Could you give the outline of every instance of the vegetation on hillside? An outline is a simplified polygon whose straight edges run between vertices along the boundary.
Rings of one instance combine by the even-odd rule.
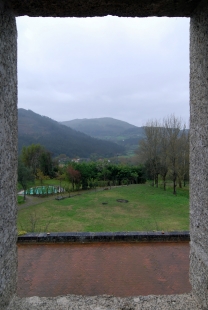
[[[65,125],[82,132],[87,134],[93,137],[110,141],[114,142],[126,148],[127,152],[132,152],[137,148],[139,140],[144,137],[144,127],[138,127],[123,121],[108,117],[103,118],[85,119],[77,119],[69,121],[61,122]]]
[[[53,157],[57,156],[61,154],[65,154],[71,158],[77,157],[88,158],[93,154],[95,154],[99,157],[104,158],[115,156],[118,154],[125,154],[125,149],[124,147],[113,142],[96,139],[85,134],[72,129],[57,122],[47,117],[43,116],[37,114],[32,111],[23,109],[18,109],[18,145],[19,155],[24,146],[28,146],[32,144],[41,144],[51,153]]]
[[[188,187],[183,187],[188,179],[188,159],[189,153],[188,142],[189,138],[188,133],[179,120],[172,116],[162,124],[156,121],[151,121],[144,128],[145,136],[140,142],[136,163],[135,158],[130,162],[119,163],[118,155],[114,163],[106,158],[101,159],[95,158],[88,162],[82,162],[78,160],[71,160],[63,161],[63,156],[53,159],[50,152],[40,144],[33,144],[23,148],[19,159],[18,174],[19,187],[25,190],[32,185],[54,185],[58,188],[65,188],[65,193],[56,193],[58,200],[53,196],[44,198],[32,197],[23,204],[22,199],[18,198],[20,204],[18,218],[18,230],[35,232],[46,231],[111,231],[156,230],[188,230],[189,221],[188,217],[189,207],[189,192]],[[176,184],[180,185],[176,195],[172,195],[171,182],[173,186],[173,193],[176,194]],[[153,180],[145,184],[146,179]]]
[[[126,130],[133,129],[137,128],[137,127],[126,122],[112,118],[108,117],[102,117],[104,118],[80,119],[76,119],[62,122],[62,125],[63,124],[73,129],[78,130],[87,134],[93,137],[105,138],[108,137],[114,137],[119,135]]]
[[[88,162],[83,162],[72,160],[61,164],[58,159],[52,161],[51,154],[44,147],[38,144],[29,146],[22,149],[18,171],[18,179],[25,191],[31,179],[31,171],[35,178],[40,180],[41,185],[48,178],[55,178],[60,181],[60,187],[62,181],[65,181],[65,190],[70,194],[71,191],[88,189],[105,186],[110,186],[135,184],[144,183],[146,179],[153,180],[152,185],[158,187],[159,175],[163,182],[163,189],[166,190],[167,179],[172,180],[173,184],[173,192],[176,196],[176,190],[177,182],[181,189],[183,182],[184,187],[189,178],[189,133],[185,128],[180,119],[171,116],[163,120],[162,124],[157,121],[151,121],[144,127],[145,137],[139,142],[138,156],[137,160],[143,164],[135,164],[135,159],[131,161],[131,164],[125,163],[119,164],[118,157],[116,163],[106,159],[95,160]],[[28,182],[25,180],[28,176]]]

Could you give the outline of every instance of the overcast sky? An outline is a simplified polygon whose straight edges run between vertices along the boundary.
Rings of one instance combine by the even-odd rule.
[[[160,119],[173,113],[188,123],[189,117],[189,19],[181,18],[121,18],[108,16],[103,18],[35,18],[21,17],[17,18],[18,36],[18,66],[19,96],[18,107],[32,110],[37,113],[51,118],[58,121],[63,121],[81,118],[111,117],[126,121],[137,126],[142,126],[150,119]]]

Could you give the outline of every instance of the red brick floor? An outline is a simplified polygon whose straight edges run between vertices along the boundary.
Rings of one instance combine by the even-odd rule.
[[[105,294],[123,297],[140,295],[161,294],[176,294],[187,293],[191,291],[188,274],[189,272],[189,243],[184,242],[180,243],[110,243],[66,244],[18,245],[18,295],[22,297],[37,296],[53,297],[59,295],[73,294],[84,295],[98,295]]]

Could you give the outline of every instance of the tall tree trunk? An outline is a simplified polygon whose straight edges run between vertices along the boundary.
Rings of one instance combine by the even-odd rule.
[[[165,192],[166,190],[166,175],[163,175],[163,188]]]
[[[176,195],[176,185],[177,187],[176,180],[176,176],[174,172],[173,183],[173,194]]]
[[[158,189],[158,174],[156,172],[155,179],[155,184]]]

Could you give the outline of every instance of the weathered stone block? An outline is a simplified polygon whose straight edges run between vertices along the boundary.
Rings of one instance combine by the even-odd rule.
[[[14,244],[12,249],[8,252],[6,254],[0,261],[0,309],[6,309],[11,299],[14,295],[16,293],[17,277],[17,256],[16,245]]]
[[[190,265],[190,278],[194,293],[200,303],[207,309],[208,305],[208,217],[208,194],[207,190],[208,186],[208,89],[207,85],[208,77],[208,18],[208,3],[202,0],[197,10],[191,19],[190,52],[190,110],[191,114],[190,121],[190,176],[191,180],[190,197],[190,234],[191,240]]]
[[[198,300],[200,304],[202,304],[205,309],[207,309],[208,307],[208,256],[198,248],[194,247],[192,243],[192,245],[190,255],[190,281],[192,285],[192,291]]]
[[[2,0],[0,2],[0,309],[5,310],[16,290],[17,257],[16,254],[16,241],[17,237],[16,228],[16,190],[17,168],[17,41],[17,36],[15,18],[13,14],[7,8],[8,1],[3,2]]]
[[[190,67],[191,123],[190,139],[191,157],[190,161],[191,169],[190,175],[191,179],[191,208],[190,212],[191,218],[191,261],[190,275],[193,291],[202,305],[207,309],[208,305],[208,240],[207,236],[208,218],[208,98],[208,7],[207,0],[122,0],[114,0],[110,1],[102,0],[82,0],[78,1],[70,0],[0,0],[0,309],[5,310],[16,289],[16,265],[17,261],[16,254],[16,201],[17,157],[17,48],[16,44],[17,35],[14,15],[68,17],[72,16],[83,17],[112,15],[133,17],[156,16],[182,16],[187,17],[192,16],[191,23],[190,51],[191,57]],[[192,297],[188,304],[185,295],[185,302],[181,303],[181,298],[163,298],[159,309],[199,309]],[[49,309],[51,300],[41,300],[37,298],[27,300],[17,300],[12,309],[32,309],[31,304],[36,303],[35,309],[40,309],[36,299],[40,301],[42,307]],[[142,299],[142,309],[153,309],[160,301],[157,297],[154,301]],[[86,309],[87,298],[83,298],[83,309]],[[78,301],[74,300],[76,308]],[[90,308],[92,302],[90,299]]]

